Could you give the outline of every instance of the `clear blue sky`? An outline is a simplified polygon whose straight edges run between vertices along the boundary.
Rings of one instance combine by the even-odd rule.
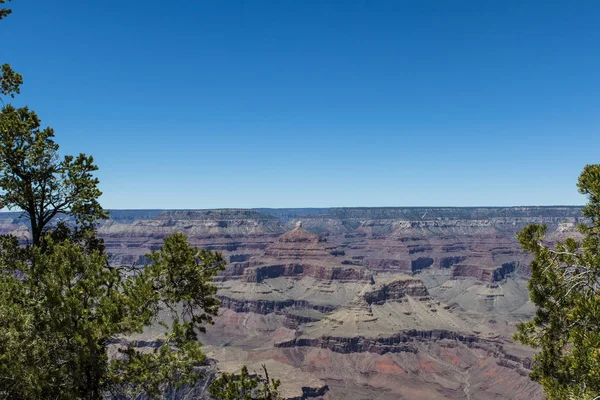
[[[0,23],[1,59],[23,74],[26,82],[15,105],[29,104],[55,131],[63,153],[92,153],[99,164],[103,205],[108,208],[184,208],[255,207],[581,204],[586,200],[576,191],[576,178],[585,164],[600,162],[600,1],[336,1],[314,0],[292,1],[13,0],[13,15]]]

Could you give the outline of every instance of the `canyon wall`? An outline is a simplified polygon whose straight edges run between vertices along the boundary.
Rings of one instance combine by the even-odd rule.
[[[243,353],[248,363],[267,362],[290,375],[289,398],[318,398],[329,395],[333,398],[378,398],[388,392],[399,398],[469,398],[486,400],[496,398],[541,400],[541,389],[527,378],[534,352],[511,341],[516,322],[531,318],[535,310],[527,297],[528,257],[520,248],[515,235],[529,224],[547,224],[549,242],[577,236],[575,226],[583,221],[580,207],[453,207],[415,208],[340,208],[228,210],[111,210],[109,220],[100,222],[99,229],[113,264],[143,267],[151,250],[159,249],[165,236],[182,231],[193,245],[221,252],[229,263],[215,280],[221,305],[220,315],[201,340],[213,349],[220,369]],[[25,243],[30,239],[26,221],[15,213],[0,213],[0,234],[12,233]],[[297,375],[314,383],[308,386],[290,378]]]

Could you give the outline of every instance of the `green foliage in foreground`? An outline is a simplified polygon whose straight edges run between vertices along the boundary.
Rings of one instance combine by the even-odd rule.
[[[166,238],[162,248],[148,256],[153,263],[140,270],[109,267],[106,255],[99,251],[89,253],[80,245],[66,241],[59,243],[50,242],[45,250],[38,247],[21,248],[14,237],[2,237],[0,245],[0,397],[14,399],[99,399],[108,393],[133,397],[140,394],[158,397],[167,387],[196,382],[199,377],[194,368],[205,360],[197,335],[217,312],[216,288],[209,281],[224,265],[221,255],[190,247],[182,233]],[[149,327],[158,325],[162,329],[153,336],[157,346],[151,351],[141,351],[125,337],[141,333]]]
[[[84,155],[59,157],[52,128],[42,128],[37,114],[26,107],[16,108],[9,104],[0,111],[0,208],[18,209],[29,219],[33,242],[22,248],[15,236],[0,236],[0,398],[16,400],[53,399],[102,399],[112,395],[119,398],[162,397],[166,389],[195,384],[201,376],[196,368],[206,359],[197,336],[219,311],[212,279],[225,264],[220,254],[191,247],[182,233],[165,238],[163,247],[147,256],[151,263],[142,269],[115,267],[110,265],[101,239],[97,238],[96,222],[108,216],[97,201],[101,194],[94,173],[97,169],[92,157]],[[278,381],[260,377],[250,377],[245,366],[241,375],[224,375],[216,379],[210,390],[217,399],[265,399],[277,399]],[[12,98],[19,93],[23,78],[6,63],[0,66],[0,96]],[[151,337],[153,346],[137,346],[134,337]],[[0,20],[11,14],[11,9],[0,7]],[[56,221],[60,215],[69,217],[69,221]],[[0,0],[1,6],[11,0]]]
[[[0,208],[18,209],[23,211],[31,223],[31,231],[34,246],[40,245],[44,233],[48,231],[55,218],[62,215],[71,217],[75,224],[73,232],[79,238],[89,240],[90,232],[94,232],[96,220],[108,217],[106,213],[99,204],[98,199],[102,193],[98,188],[98,179],[92,175],[98,169],[91,156],[80,154],[76,157],[66,156],[61,159],[58,154],[59,145],[54,141],[54,130],[49,127],[42,129],[40,120],[36,113],[26,107],[16,108],[11,105],[4,106],[0,113]]]
[[[17,73],[13,70],[9,64],[5,63],[5,64],[0,65],[0,95],[5,96],[14,97],[14,95],[20,93],[20,86],[23,82],[23,78],[21,74]],[[12,10],[1,6],[0,11],[0,20],[6,17],[12,13]],[[5,4],[11,0],[0,0],[0,4]]]
[[[589,220],[588,224],[579,224],[578,229],[582,240],[570,238],[550,246],[545,241],[546,225],[530,225],[517,235],[522,247],[535,256],[530,266],[532,275],[529,284],[530,298],[538,309],[533,320],[519,325],[515,339],[539,349],[531,378],[542,384],[549,400],[578,399],[590,399],[600,394],[600,182],[600,165],[586,165],[579,178],[578,187],[580,192],[588,197],[588,202],[583,211],[583,216]]]
[[[270,379],[266,367],[262,365],[264,376],[257,374],[250,376],[247,367],[243,366],[240,374],[223,374],[213,380],[210,386],[210,394],[216,400],[277,400],[281,399],[277,390],[280,385],[280,380]]]

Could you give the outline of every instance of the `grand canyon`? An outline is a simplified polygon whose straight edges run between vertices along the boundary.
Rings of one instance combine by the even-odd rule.
[[[503,208],[339,208],[317,209],[131,210],[113,210],[99,228],[112,264],[143,268],[148,252],[159,248],[165,236],[182,231],[193,245],[222,253],[228,265],[216,279],[221,313],[202,338],[212,371],[237,371],[242,363],[257,371],[264,364],[273,376],[282,380],[281,394],[288,399],[497,399],[534,400],[543,398],[541,387],[529,379],[534,351],[511,340],[516,323],[530,319],[535,311],[527,294],[529,256],[520,249],[515,235],[529,223],[547,224],[551,242],[575,235],[575,225],[582,220],[580,207],[511,207]],[[27,241],[27,222],[12,212],[0,215],[0,230]],[[136,339],[139,346],[151,346],[156,331],[151,330]],[[203,384],[186,390],[201,393]],[[183,398],[184,394],[173,392],[171,398]]]

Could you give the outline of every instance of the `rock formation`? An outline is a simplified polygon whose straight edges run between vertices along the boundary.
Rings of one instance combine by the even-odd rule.
[[[323,397],[327,387],[330,398],[407,398],[494,399],[535,400],[543,398],[539,386],[527,379],[533,352],[510,341],[516,322],[531,317],[534,311],[527,294],[528,257],[520,248],[514,236],[529,223],[547,224],[549,242],[576,235],[575,225],[582,221],[580,207],[502,207],[498,208],[364,208],[220,210],[116,210],[98,227],[114,264],[142,265],[148,261],[143,255],[160,247],[165,236],[182,231],[193,245],[222,252],[229,265],[216,280],[221,307],[220,315],[202,338],[221,370],[228,370],[243,361],[255,367],[264,362],[282,374],[282,379],[293,383],[285,389],[289,398]],[[28,238],[26,222],[13,212],[0,214],[0,234],[12,233],[25,242]],[[151,343],[151,336],[138,338]]]

